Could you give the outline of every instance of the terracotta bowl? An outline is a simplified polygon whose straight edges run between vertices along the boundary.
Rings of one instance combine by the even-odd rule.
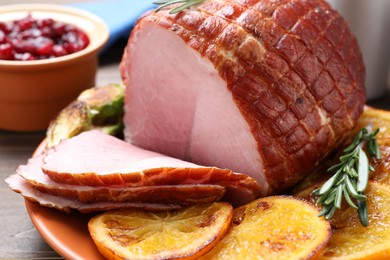
[[[77,97],[82,90],[94,86],[98,63],[98,52],[108,40],[109,34],[107,27],[101,19],[94,15],[84,11],[59,5],[34,4],[0,6],[0,21],[9,21],[21,19],[29,13],[36,19],[51,18],[55,20],[75,25],[87,33],[90,41],[89,45],[84,49],[75,53],[60,57],[50,59],[29,61],[12,61],[0,60],[0,129],[15,131],[34,131],[45,130],[50,122],[60,110]]]

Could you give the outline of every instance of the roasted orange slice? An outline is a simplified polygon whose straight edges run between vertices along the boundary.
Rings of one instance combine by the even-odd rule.
[[[195,259],[207,252],[224,236],[230,224],[232,216],[233,209],[230,204],[223,202],[217,202],[210,204],[198,204],[179,211],[153,213],[139,210],[127,209],[110,211],[93,217],[89,222],[88,226],[91,236],[102,255],[109,259]]]
[[[357,123],[356,132],[360,130],[361,128],[366,126],[370,124],[371,126],[372,124],[373,129],[380,128],[380,132],[377,134],[376,138],[379,139],[385,138],[390,136],[390,111],[373,108],[369,107],[365,107],[365,109],[363,113],[359,119]]]
[[[311,205],[302,200],[291,197],[283,196],[273,196],[262,198],[240,207],[234,210],[232,222],[230,229],[223,239],[219,242],[215,248],[199,259],[308,259],[317,255],[326,245],[331,235],[331,231],[329,223],[323,218],[318,217],[318,210]]]
[[[364,228],[360,223],[355,209],[349,208],[342,211],[337,211],[331,221],[333,231],[331,239],[319,258],[320,259],[376,259],[389,259],[390,253],[390,190],[388,186],[370,181],[366,191],[368,209],[369,225]]]

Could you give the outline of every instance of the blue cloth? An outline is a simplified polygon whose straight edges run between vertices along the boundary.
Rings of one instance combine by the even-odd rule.
[[[108,48],[120,38],[128,38],[133,27],[138,17],[146,11],[156,7],[153,3],[152,5],[153,0],[104,0],[102,1],[97,1],[77,3],[71,4],[72,8],[73,7],[79,8],[92,13],[98,16],[105,22],[108,27],[110,33],[110,37],[108,41],[103,50]]]

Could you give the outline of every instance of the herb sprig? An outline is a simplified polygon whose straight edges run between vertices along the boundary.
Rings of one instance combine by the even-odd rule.
[[[373,166],[369,164],[369,159],[378,160],[381,158],[379,147],[375,138],[376,134],[379,132],[379,128],[372,132],[372,126],[366,126],[360,130],[348,147],[343,150],[344,154],[339,158],[340,162],[328,169],[328,172],[334,172],[336,173],[319,188],[312,192],[318,198],[316,203],[322,205],[323,209],[318,216],[325,216],[326,220],[332,218],[336,209],[340,209],[343,196],[350,207],[356,208],[361,224],[368,227],[368,217],[366,197],[364,193],[368,183],[369,176],[369,172],[374,170]],[[368,154],[363,149],[367,150]]]
[[[170,14],[174,14],[179,12],[185,9],[199,4],[205,1],[206,0],[158,0],[152,3],[159,5],[160,5],[155,11],[157,12],[163,8],[174,4],[183,3],[183,4],[176,7],[169,11]]]

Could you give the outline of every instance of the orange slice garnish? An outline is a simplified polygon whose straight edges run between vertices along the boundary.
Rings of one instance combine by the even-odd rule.
[[[308,259],[317,255],[326,245],[331,235],[331,231],[329,223],[323,218],[318,218],[318,210],[311,205],[303,201],[292,197],[280,196],[274,196],[259,199],[248,204],[235,209],[232,221],[231,227],[223,239],[218,243],[216,247],[200,259]]]
[[[127,209],[110,211],[96,216],[91,219],[88,225],[91,236],[102,255],[109,259],[195,259],[207,252],[221,239],[226,232],[230,224],[233,210],[230,204],[222,202],[218,202],[210,204],[198,204],[179,211],[163,212],[153,213],[140,210]]]

